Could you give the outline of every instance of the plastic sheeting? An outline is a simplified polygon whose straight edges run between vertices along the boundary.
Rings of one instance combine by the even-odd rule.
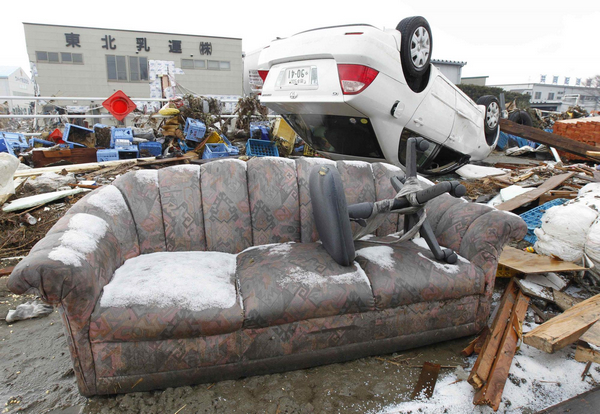
[[[2,152],[0,155],[0,195],[14,194],[15,190],[13,182],[13,176],[18,167],[20,163],[18,159],[13,155],[6,153]]]

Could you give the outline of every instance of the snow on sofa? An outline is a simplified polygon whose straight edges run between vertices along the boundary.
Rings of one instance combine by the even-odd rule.
[[[437,262],[422,243],[411,241],[396,245],[383,245],[356,241],[357,258],[352,266],[342,267],[332,260],[318,241],[307,182],[313,165],[332,161],[317,159],[257,158],[249,161],[221,160],[198,166],[177,166],[159,170],[130,172],[85,197],[73,206],[12,272],[8,287],[18,295],[35,289],[46,302],[57,305],[63,320],[80,392],[84,395],[121,393],[157,389],[302,368],[406,349],[477,333],[487,321],[498,258],[505,242],[523,237],[527,229],[521,218],[445,195],[429,202],[427,213],[440,245],[454,249],[461,257],[455,266]],[[386,164],[339,161],[336,165],[342,177],[348,204],[394,197],[389,177],[403,174],[399,169]],[[373,237],[382,237],[402,229],[402,218],[391,214]]]

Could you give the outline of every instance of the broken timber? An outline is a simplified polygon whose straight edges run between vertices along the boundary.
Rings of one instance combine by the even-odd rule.
[[[571,172],[551,177],[535,189],[522,194],[496,206],[497,210],[511,211],[527,203],[535,200],[547,192],[559,186],[565,181],[575,175],[575,172]]]
[[[552,353],[576,341],[584,333],[588,330],[590,326],[600,319],[600,294],[574,305],[563,313],[551,319],[524,335],[524,343],[551,354]]]
[[[500,128],[503,132],[519,136],[526,139],[577,155],[597,160],[600,158],[599,156],[594,154],[599,148],[577,141],[555,134],[550,133],[539,129],[515,123],[506,119],[500,119]]]
[[[522,335],[522,323],[526,314],[530,299],[519,290],[501,341],[488,378],[484,386],[476,392],[473,401],[475,405],[487,404],[497,412],[500,404],[503,391],[517,347],[517,345]]]
[[[441,365],[428,362],[425,362],[423,365],[422,370],[412,395],[412,399],[419,398],[430,399],[433,393],[437,380],[440,371]]]
[[[591,327],[580,337],[575,355],[575,360],[582,362],[591,362],[600,363],[600,322],[597,322]]]
[[[481,350],[468,378],[468,382],[475,388],[478,389],[484,386],[489,376],[493,364],[499,349],[500,344],[515,303],[519,290],[512,278],[503,295],[489,334]]]
[[[521,273],[530,274],[553,272],[575,271],[586,270],[586,268],[575,264],[575,263],[558,260],[547,256],[526,252],[509,246],[505,246],[499,259],[499,264],[515,270]]]

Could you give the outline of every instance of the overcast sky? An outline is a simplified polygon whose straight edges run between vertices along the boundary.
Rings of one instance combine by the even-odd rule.
[[[367,23],[380,28],[394,28],[402,18],[420,14],[430,21],[433,39],[433,58],[467,62],[462,76],[489,76],[488,84],[538,82],[541,74],[547,74],[550,82],[553,75],[560,76],[559,85],[567,75],[574,86],[575,78],[585,78],[600,74],[600,0],[570,2],[515,0],[493,1],[364,0],[327,1],[323,0],[194,1],[138,2],[105,0],[92,2],[63,0],[58,2],[31,0],[23,2],[8,0],[2,2],[0,53],[0,65],[22,66],[29,74],[29,68],[22,22],[137,30],[241,38],[243,50],[248,52],[266,45],[275,37],[287,37],[301,31],[318,27],[342,24]]]

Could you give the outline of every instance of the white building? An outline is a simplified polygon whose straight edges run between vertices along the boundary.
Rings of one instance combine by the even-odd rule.
[[[22,68],[15,66],[0,66],[0,96],[34,96],[34,86],[29,76],[24,72]],[[17,113],[25,111],[29,108],[30,101],[22,100],[16,100],[2,99],[0,103],[7,102],[11,112],[17,112]]]
[[[461,82],[462,67],[468,63],[466,62],[433,59],[431,61],[433,65],[437,67],[442,73],[446,77],[455,84],[460,84]]]
[[[578,105],[590,112],[600,110],[600,89],[591,87],[579,86],[572,86],[565,84],[561,85],[557,83],[552,84],[544,83],[504,84],[491,86],[499,87],[507,91],[517,92],[530,95],[530,103],[532,108],[550,111],[564,112],[570,107]]]
[[[152,96],[177,83],[177,94],[191,92],[202,95],[242,95],[242,39],[207,36],[151,32],[28,23],[24,23],[27,51],[30,61],[35,64],[40,96],[107,97],[122,89],[127,95],[140,98],[162,96]],[[156,80],[163,74],[155,68],[170,68],[167,77],[171,80],[167,84],[164,78]]]

